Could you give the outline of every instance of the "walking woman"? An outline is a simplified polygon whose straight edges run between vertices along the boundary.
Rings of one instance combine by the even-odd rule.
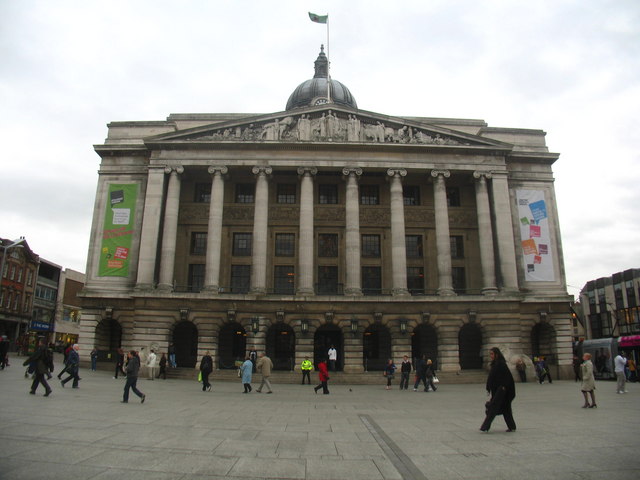
[[[250,393],[252,390],[251,384],[252,380],[253,367],[253,363],[249,355],[247,355],[245,360],[243,364],[241,365],[240,370],[241,379],[244,387],[244,393]]]
[[[200,368],[202,376],[202,391],[211,391],[211,385],[209,381],[209,376],[213,369],[213,361],[209,351],[206,352],[202,359],[200,364]]]
[[[582,408],[598,408],[595,399],[595,380],[593,370],[593,365],[591,361],[591,354],[586,352],[583,356],[583,361],[580,367],[582,380],[581,385],[581,389],[585,402]],[[591,395],[591,404],[589,404],[588,395]]]
[[[507,365],[504,357],[500,350],[496,347],[490,348],[490,357],[491,361],[489,374],[486,386],[487,391],[491,394],[491,398],[486,404],[486,417],[480,429],[482,432],[488,432],[496,415],[503,415],[506,424],[508,428],[507,432],[515,432],[516,426],[512,412],[511,404],[516,395],[514,379]]]

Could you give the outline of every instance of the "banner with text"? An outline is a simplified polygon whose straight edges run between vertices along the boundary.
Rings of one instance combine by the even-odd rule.
[[[543,190],[517,190],[516,194],[517,198],[522,250],[524,262],[525,276],[526,281],[555,281],[549,229],[549,219]]]
[[[109,184],[105,217],[98,276],[113,276],[124,277],[128,275],[130,258],[129,257],[134,229],[134,215],[138,192],[138,184]]]

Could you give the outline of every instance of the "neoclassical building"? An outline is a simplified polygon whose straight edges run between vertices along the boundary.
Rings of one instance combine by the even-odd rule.
[[[94,344],[101,350],[155,348],[165,351],[173,342],[180,366],[192,366],[209,349],[218,368],[230,368],[251,348],[269,353],[277,369],[290,370],[307,355],[318,360],[333,344],[339,352],[338,368],[349,373],[380,369],[387,359],[427,354],[444,372],[483,368],[488,347],[501,346],[510,356],[543,354],[563,375],[571,366],[571,326],[552,168],[559,155],[548,151],[542,130],[490,127],[482,120],[390,116],[359,109],[349,88],[327,76],[327,58],[322,50],[315,63],[315,76],[294,89],[284,111],[268,114],[173,114],[163,121],[110,122],[106,141],[94,148],[101,158],[83,300],[80,342],[86,355]]]

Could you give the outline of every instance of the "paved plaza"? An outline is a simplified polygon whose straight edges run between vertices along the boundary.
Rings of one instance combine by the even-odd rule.
[[[637,443],[640,438],[640,384],[629,384],[627,395],[616,395],[614,382],[597,382],[597,409],[581,409],[582,397],[576,384],[565,380],[542,385],[536,383],[518,384],[514,410],[518,432],[506,433],[502,417],[497,417],[489,434],[479,432],[486,398],[483,385],[441,385],[437,393],[385,390],[382,374],[379,386],[330,385],[331,395],[315,395],[311,386],[274,385],[274,394],[243,394],[240,382],[217,382],[214,371],[212,393],[204,393],[196,380],[139,380],[139,388],[148,396],[144,405],[132,394],[129,404],[121,404],[124,379],[114,380],[108,372],[81,369],[80,389],[64,388],[52,378],[53,396],[28,395],[30,381],[24,378],[21,358],[12,357],[12,367],[0,372],[0,479],[136,479],[310,479],[430,479],[516,479],[611,480],[640,478],[640,456]]]

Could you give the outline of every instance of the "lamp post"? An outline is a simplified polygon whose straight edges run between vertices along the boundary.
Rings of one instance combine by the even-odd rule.
[[[7,253],[9,249],[14,248],[23,248],[22,244],[26,238],[22,237],[18,239],[13,241],[9,245],[5,246],[6,245],[0,245],[2,252],[2,260],[0,266],[0,291],[2,287],[2,280],[4,277],[4,271]],[[16,332],[16,340],[18,338],[20,327]]]

